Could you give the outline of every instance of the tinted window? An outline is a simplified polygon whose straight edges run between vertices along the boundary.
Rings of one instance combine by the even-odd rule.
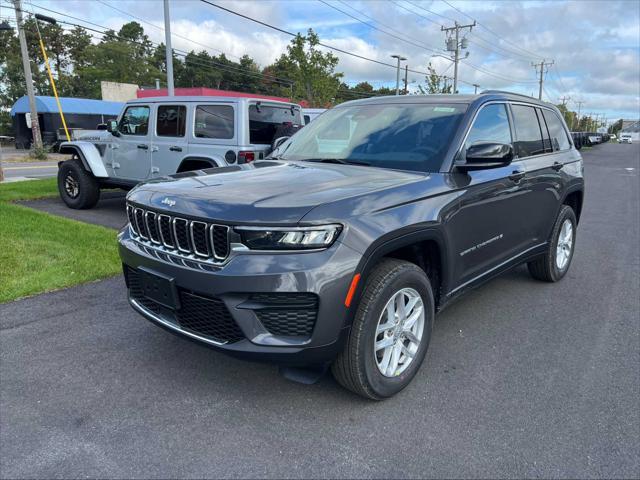
[[[289,160],[308,160],[333,159],[377,167],[425,172],[436,172],[440,170],[443,159],[467,106],[458,104],[370,104],[337,107],[328,111],[315,119],[292,137],[289,144],[283,149],[282,158]]]
[[[570,143],[565,129],[557,115],[553,112],[548,110],[543,110],[543,114],[546,121],[554,151],[555,150],[566,150],[570,148]]]
[[[505,104],[491,104],[481,109],[475,120],[465,143],[465,149],[474,144],[479,143],[498,143],[511,144],[512,140],[506,108]]]
[[[185,133],[186,107],[184,106],[162,105],[158,107],[156,132],[158,136],[180,137],[184,137]]]
[[[534,107],[519,105],[513,105],[512,107],[516,137],[515,147],[516,153],[519,157],[524,157],[544,153],[544,149],[540,127]]]
[[[230,139],[234,137],[234,111],[232,106],[226,105],[200,105],[196,107],[195,120],[195,127],[194,132],[196,137],[201,138],[224,139]]]
[[[121,134],[128,135],[147,135],[148,129],[149,114],[150,110],[148,106],[129,106],[125,111],[120,121],[118,130]]]
[[[541,109],[537,108],[536,110],[540,127],[542,132],[544,152],[552,152],[553,150],[550,139],[548,130],[547,125],[543,116]]]
[[[271,144],[275,138],[276,132],[279,127],[284,124],[301,124],[301,118],[299,109],[295,109],[285,106],[261,105],[251,105],[249,108],[249,117],[250,139],[250,144]]]

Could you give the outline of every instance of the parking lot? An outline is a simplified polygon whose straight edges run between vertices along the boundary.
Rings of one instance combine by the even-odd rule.
[[[115,278],[0,305],[0,423],[0,475],[4,477],[270,477],[640,477],[640,320],[639,145],[605,144],[583,151],[587,189],[573,265],[563,281],[555,285],[533,281],[524,266],[483,286],[451,306],[438,317],[426,362],[409,388],[381,404],[365,401],[340,388],[329,375],[311,387],[281,379],[274,366],[241,362],[169,334],[142,319],[127,304],[123,278]],[[58,199],[34,202],[33,207],[115,227],[124,223],[121,195],[109,194],[96,210],[77,212],[62,208]]]

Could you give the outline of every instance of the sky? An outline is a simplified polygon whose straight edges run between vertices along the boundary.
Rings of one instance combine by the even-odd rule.
[[[424,73],[430,61],[439,74],[453,76],[452,62],[446,58],[444,25],[478,23],[470,32],[466,31],[468,57],[461,62],[459,72],[459,93],[474,93],[473,83],[480,85],[480,89],[500,89],[538,96],[537,70],[530,64],[544,60],[555,64],[546,68],[543,99],[557,104],[566,96],[569,109],[578,110],[577,102],[582,102],[581,113],[598,113],[610,120],[621,118],[636,119],[640,117],[640,0],[605,1],[415,0],[210,0],[219,5],[294,33],[314,28],[323,43],[385,63],[394,64],[393,53],[406,57],[409,69]],[[266,66],[282,54],[292,37],[195,0],[170,0],[173,47],[184,51],[205,49],[216,55],[223,51],[231,60],[248,53],[261,66]],[[65,17],[38,9],[44,7],[116,30],[124,23],[138,19],[154,43],[164,41],[162,0],[23,0],[24,8],[59,18]],[[376,87],[383,86],[395,87],[396,69],[334,52],[340,60],[337,70],[344,73],[344,79],[350,86],[366,80]],[[416,92],[418,83],[424,83],[424,74],[408,72],[409,89]],[[0,0],[3,9],[0,15],[9,15],[6,0]]]

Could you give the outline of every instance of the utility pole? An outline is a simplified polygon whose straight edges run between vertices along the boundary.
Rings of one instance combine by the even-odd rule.
[[[476,21],[474,20],[473,24],[461,25],[454,21],[454,26],[448,27],[441,26],[441,31],[444,31],[448,37],[446,42],[447,50],[448,51],[454,52],[454,74],[453,93],[457,94],[458,72],[458,64],[460,60],[460,49],[467,49],[468,42],[466,38],[463,38],[460,42],[459,34],[460,36],[460,30],[467,29],[470,31],[476,26]]]
[[[584,101],[576,101],[575,103],[577,104],[578,108],[577,116],[576,119],[578,124],[576,128],[579,128],[580,124],[580,115],[581,105],[584,104]],[[573,128],[572,128],[572,129],[576,130]]]
[[[572,98],[569,96],[564,96],[560,98],[561,104],[562,106],[566,108],[566,102]]]
[[[174,96],[175,93],[174,88],[173,63],[172,49],[171,40],[170,19],[169,0],[164,0],[164,10],[165,32],[166,65],[167,73],[168,96]]]
[[[409,65],[405,64],[404,87],[404,95],[407,95],[408,93],[408,66]]]
[[[23,66],[30,109],[32,135],[33,137],[33,144],[36,149],[42,149],[42,141],[40,129],[33,85],[33,81],[30,63],[27,47],[26,38],[23,27],[22,9],[21,0],[14,0],[14,5],[22,59]]]
[[[477,94],[478,88],[481,86],[478,84],[472,84],[474,87],[474,94]]]
[[[544,79],[544,73],[546,73],[545,68],[554,64],[554,63],[553,59],[551,62],[547,62],[546,63],[544,59],[539,63],[531,63],[531,66],[535,67],[537,73],[537,68],[540,67],[539,89],[538,100],[542,100],[543,83]]]
[[[397,66],[396,85],[396,95],[399,95],[400,81],[400,62],[406,60],[406,58],[396,54],[397,55],[392,55],[391,58],[393,58],[397,59]]]

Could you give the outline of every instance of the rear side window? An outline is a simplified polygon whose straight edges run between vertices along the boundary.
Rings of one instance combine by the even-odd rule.
[[[129,106],[125,111],[119,123],[118,130],[122,135],[147,135],[150,110],[148,106]]]
[[[467,137],[465,144],[465,150],[473,144],[482,143],[495,143],[512,144],[511,132],[505,104],[492,104],[484,107],[479,112]]]
[[[557,115],[553,112],[548,110],[543,110],[543,114],[550,134],[552,146],[555,151],[562,150],[566,150],[570,148],[570,143],[565,129]]]
[[[196,107],[195,118],[195,126],[194,133],[196,137],[200,138],[223,139],[231,139],[235,136],[234,129],[234,110],[232,106],[226,105],[200,105]]]
[[[284,124],[302,124],[300,111],[287,106],[261,105],[249,105],[249,118],[250,140],[250,144],[271,144],[275,138],[277,129]]]
[[[516,154],[520,157],[525,157],[544,153],[544,147],[541,132],[536,113],[535,108],[529,106],[519,105],[512,105],[516,138],[515,146]]]
[[[186,113],[186,106],[162,105],[158,107],[157,116],[157,123],[156,130],[158,136],[177,137],[185,137]]]

